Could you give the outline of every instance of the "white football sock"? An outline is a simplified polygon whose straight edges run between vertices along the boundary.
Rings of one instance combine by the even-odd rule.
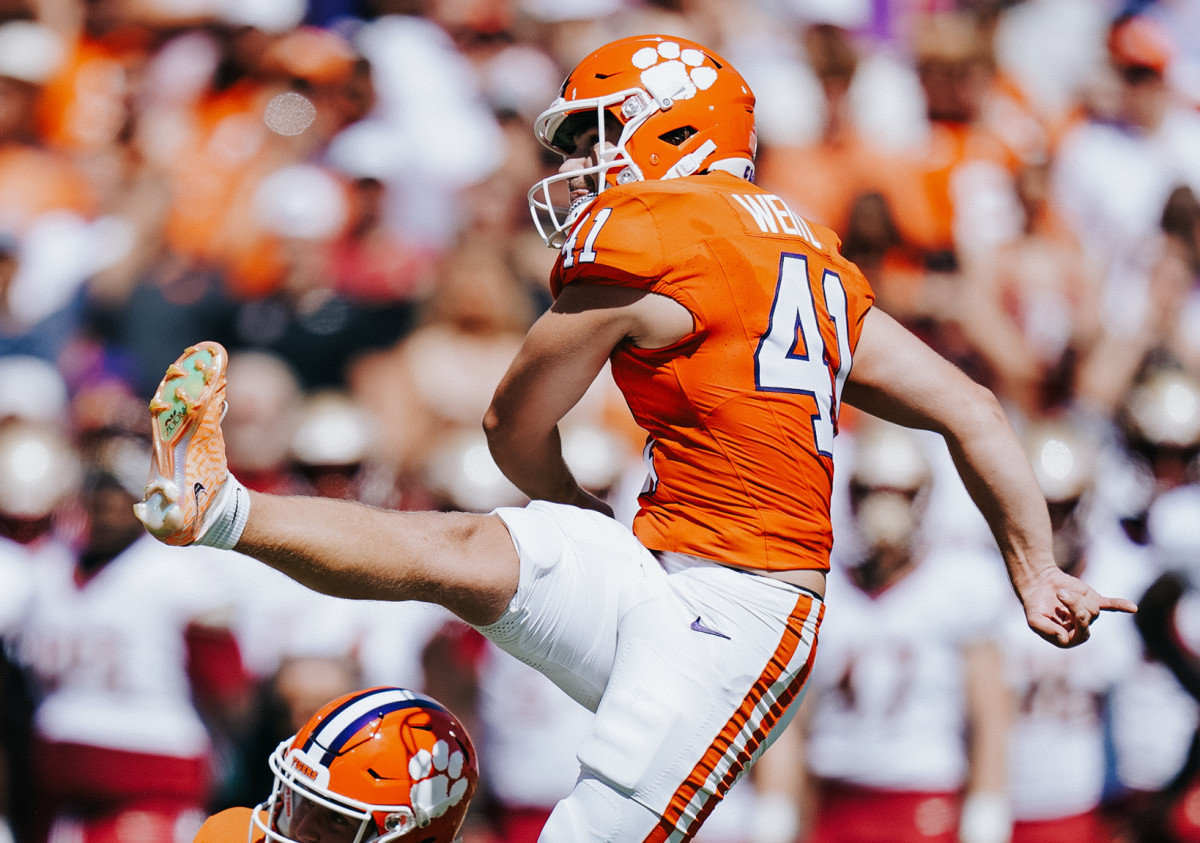
[[[230,472],[206,515],[201,532],[194,544],[224,549],[231,549],[237,544],[247,523],[250,507],[250,498],[244,486]]]

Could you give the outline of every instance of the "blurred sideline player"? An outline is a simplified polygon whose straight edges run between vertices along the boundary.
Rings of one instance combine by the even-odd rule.
[[[230,808],[206,820],[193,843],[232,843],[274,841],[301,843],[451,843],[456,839],[478,782],[477,759],[470,738],[455,716],[432,698],[403,688],[381,687],[348,693],[325,704],[296,734],[280,743],[268,761],[276,782],[268,799],[253,808]]]
[[[1200,556],[1200,486],[1193,482],[1160,494],[1151,507],[1146,523],[1159,574],[1140,599],[1146,603],[1146,614],[1137,616],[1136,624],[1146,646],[1147,658],[1168,671],[1193,702],[1200,702],[1200,593],[1197,563]],[[1200,726],[1190,738],[1182,764],[1160,791],[1143,797],[1140,812],[1131,818],[1132,838],[1139,843],[1197,843],[1200,839]]]
[[[609,43],[585,58],[569,76],[558,99],[535,122],[540,140],[565,158],[561,171],[532,188],[530,204],[546,242],[561,248],[549,284],[557,301],[531,326],[483,421],[497,465],[532,502],[487,514],[382,511],[350,502],[249,493],[227,470],[220,433],[226,352],[214,342],[194,346],[170,367],[151,405],[158,450],[138,517],[162,542],[227,547],[265,562],[313,588],[340,596],[439,603],[548,677],[597,716],[578,754],[583,774],[547,822],[541,841],[690,839],[792,715],[814,660],[832,537],[829,512],[833,443],[842,398],[876,416],[942,433],[975,501],[991,526],[1031,629],[1060,647],[1081,644],[1102,610],[1134,611],[1130,602],[1106,598],[1054,566],[1046,508],[1021,447],[993,396],[879,310],[860,271],[837,252],[837,235],[796,216],[777,197],[751,183],[756,141],[753,93],[729,62],[698,44],[668,36],[638,36]],[[608,364],[648,442],[649,481],[632,532],[580,486],[563,459],[559,423]]]
[[[8,413],[0,405],[0,584],[0,709],[5,713],[0,719],[0,843],[22,839],[32,819],[30,813],[35,791],[28,775],[32,702],[28,679],[19,668],[11,644],[19,635],[33,595],[38,569],[55,564],[54,560],[71,558],[71,513],[76,510],[80,470],[78,453],[65,433],[41,420]],[[7,386],[0,375],[0,390]]]
[[[1014,813],[1013,843],[1050,843],[1067,839],[1079,843],[1107,843],[1117,832],[1108,825],[1104,809],[1109,787],[1111,709],[1114,691],[1134,677],[1141,650],[1132,621],[1124,616],[1096,628],[1088,647],[1065,651],[1029,645],[1022,620],[1014,611],[1006,616],[1002,629],[1006,680],[1014,695],[1015,717],[1009,740],[1009,787]],[[1027,427],[1022,437],[1051,514],[1056,562],[1065,570],[1113,594],[1140,594],[1144,552],[1127,540],[1115,524],[1098,525],[1094,517],[1097,445],[1081,425],[1064,418],[1042,420]]]
[[[898,426],[863,418],[852,439],[849,491],[851,519],[830,571],[829,594],[839,610],[828,617],[822,631],[822,650],[797,720],[764,761],[763,774],[782,764],[807,764],[801,775],[801,816],[811,828],[803,839],[811,843],[1007,843],[1012,821],[1007,802],[1005,741],[1010,713],[995,633],[1008,598],[994,553],[931,538],[924,516],[934,480],[921,436]]]
[[[1124,537],[1143,558],[1125,567],[1134,580],[1130,593],[1141,594],[1168,568],[1169,554],[1163,554],[1164,525],[1176,522],[1171,543],[1184,539],[1191,516],[1161,517],[1196,490],[1197,457],[1200,452],[1200,384],[1194,376],[1167,361],[1149,364],[1127,391],[1116,418],[1117,430],[1101,460],[1095,495],[1101,521],[1093,526],[1117,533],[1104,539],[1116,547]],[[1138,840],[1155,840],[1154,831],[1141,832],[1153,825],[1164,794],[1187,762],[1188,747],[1200,723],[1200,704],[1184,688],[1164,663],[1144,653],[1112,694],[1110,731],[1115,751],[1115,774],[1122,791],[1120,808],[1131,817],[1130,830]],[[1200,542],[1188,539],[1194,555],[1200,552]],[[1151,534],[1151,521],[1158,523],[1157,536]]]
[[[132,826],[158,841],[183,841],[198,827],[212,793],[212,742],[207,721],[238,705],[245,691],[239,649],[227,621],[231,600],[222,568],[224,554],[202,548],[176,550],[148,540],[131,510],[141,480],[139,466],[150,454],[145,438],[113,429],[90,431],[82,448],[83,484],[81,503],[87,524],[72,552],[37,556],[29,597],[15,632],[14,651],[30,679],[34,704],[31,755],[33,839],[74,839],[87,843],[121,840]]]

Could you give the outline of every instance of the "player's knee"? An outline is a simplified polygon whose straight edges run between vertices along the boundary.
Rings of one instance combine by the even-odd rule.
[[[442,514],[443,534],[447,542],[460,553],[471,553],[490,540],[497,527],[503,532],[503,524],[497,516],[472,513],[449,512]]]
[[[478,626],[491,624],[503,614],[516,591],[520,576],[520,561],[510,535],[500,518],[494,515],[439,513],[442,517],[440,524],[440,547],[423,561],[425,567],[422,577],[427,594],[418,594],[416,598],[443,605],[468,623]]]

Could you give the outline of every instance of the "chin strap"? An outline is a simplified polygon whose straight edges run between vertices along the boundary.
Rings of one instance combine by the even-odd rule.
[[[693,152],[684,156],[678,161],[663,175],[662,179],[669,179],[688,176],[698,171],[703,161],[717,149],[715,142],[710,139]]]

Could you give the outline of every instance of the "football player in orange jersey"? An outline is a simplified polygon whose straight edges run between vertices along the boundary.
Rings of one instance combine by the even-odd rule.
[[[342,501],[275,497],[247,492],[226,469],[219,423],[224,407],[225,350],[211,342],[192,347],[169,369],[152,403],[157,454],[138,515],[160,541],[233,547],[315,588],[344,597],[431,601],[447,607],[504,649],[538,668],[597,716],[578,753],[582,773],[573,792],[554,809],[541,835],[542,843],[688,840],[794,712],[814,657],[832,536],[829,517],[832,446],[842,399],[886,419],[943,433],[967,486],[991,526],[1032,629],[1059,646],[1079,645],[1102,610],[1134,611],[1131,602],[1101,596],[1054,565],[1047,511],[1031,468],[996,399],[873,306],[868,282],[839,252],[835,234],[798,217],[777,197],[751,183],[755,150],[754,98],[746,82],[723,58],[696,43],[669,36],[640,36],[609,43],[583,60],[568,77],[556,102],[535,121],[538,138],[566,158],[562,170],[529,191],[535,221],[548,243],[561,249],[550,281],[556,302],[532,327],[483,420],[497,464],[533,502],[484,514],[386,512]],[[608,362],[630,408],[647,433],[647,482],[632,532],[611,518],[608,506],[579,487],[562,457],[557,424]]]
[[[328,702],[294,735],[281,743],[269,759],[276,783],[269,798],[254,808],[231,808],[210,817],[200,829],[193,843],[264,843],[364,843],[368,841],[405,843],[451,843],[456,840],[478,782],[477,758],[469,736],[458,719],[434,699],[402,688],[380,687],[353,692]]]

